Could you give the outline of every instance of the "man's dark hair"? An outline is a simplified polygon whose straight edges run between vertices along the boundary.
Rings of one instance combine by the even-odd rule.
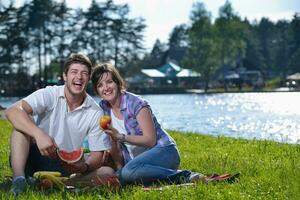
[[[78,53],[79,54],[73,54],[68,58],[67,59],[64,64],[64,72],[66,75],[70,67],[70,65],[71,65],[75,63],[83,64],[84,65],[88,68],[89,74],[90,76],[92,69],[92,63],[91,61],[86,55]]]

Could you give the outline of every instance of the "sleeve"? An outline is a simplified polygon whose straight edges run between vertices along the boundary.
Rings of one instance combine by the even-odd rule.
[[[52,109],[55,104],[55,101],[56,97],[54,89],[53,89],[49,87],[45,87],[47,88],[40,89],[34,92],[28,96],[23,99],[24,100],[30,105],[33,111],[33,115],[38,115],[43,113]]]
[[[133,102],[133,110],[134,116],[137,116],[139,112],[142,108],[146,107],[150,109],[150,107],[147,101],[139,97],[138,98],[137,96]]]
[[[102,151],[107,150],[111,148],[111,144],[110,137],[106,134],[105,134],[103,130],[100,129],[99,124],[99,120],[103,113],[102,111],[97,111],[95,117],[94,116],[91,122],[91,127],[89,132],[87,136],[89,148],[92,151]]]

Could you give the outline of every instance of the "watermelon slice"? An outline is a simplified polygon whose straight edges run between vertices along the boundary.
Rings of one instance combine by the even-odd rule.
[[[84,149],[82,148],[80,148],[80,149],[69,152],[68,151],[60,150],[58,148],[57,153],[58,157],[63,161],[69,163],[74,163],[80,160],[82,157],[84,153]]]

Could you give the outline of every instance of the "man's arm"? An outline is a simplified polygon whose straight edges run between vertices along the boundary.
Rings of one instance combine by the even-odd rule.
[[[102,151],[92,151],[88,157],[85,162],[86,167],[85,171],[95,171],[93,170],[97,169],[101,167],[103,163],[102,164],[103,156],[104,152]]]
[[[5,111],[5,115],[6,117],[11,123],[16,130],[26,134],[34,138],[35,138],[38,133],[39,135],[40,129],[36,126],[31,117],[32,113],[33,112],[31,107],[26,101],[22,100],[20,100],[15,104],[10,107],[6,110]]]
[[[30,136],[35,139],[38,147],[42,155],[50,157],[55,157],[55,152],[56,146],[54,140],[45,133],[44,134],[43,130],[38,127],[37,127],[32,118],[32,114],[33,112],[32,108],[26,101],[22,100],[21,100],[17,102],[17,103],[10,107],[5,111],[5,115],[7,119],[8,119],[16,130]]]
[[[83,174],[91,172],[101,167],[102,165],[103,151],[92,151],[86,160],[85,159],[81,159],[81,160],[75,163],[71,163],[69,164],[65,162],[62,162],[63,166],[68,172],[73,173],[81,173]]]

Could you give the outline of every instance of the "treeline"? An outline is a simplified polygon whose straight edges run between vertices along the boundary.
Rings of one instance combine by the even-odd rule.
[[[0,2],[0,65],[2,74],[12,74],[11,72],[16,71],[20,74],[25,74],[30,71],[36,73],[37,87],[41,87],[45,85],[50,76],[56,73],[60,76],[62,73],[62,65],[66,57],[75,52],[82,52],[88,55],[96,61],[108,61],[113,60],[116,66],[123,65],[138,54],[143,50],[143,32],[146,26],[143,18],[129,18],[129,8],[127,4],[119,5],[114,4],[112,0],[100,3],[94,0],[91,3],[90,7],[85,12],[81,9],[72,9],[66,6],[65,1],[59,2],[52,0],[30,0],[20,7],[16,8],[13,3],[6,5]],[[20,87],[24,84],[18,84]]]
[[[250,22],[247,18],[243,19],[235,12],[230,2],[228,0],[219,10],[219,15],[214,21],[209,11],[207,11],[203,3],[195,3],[190,14],[190,23],[180,25],[174,28],[167,45],[168,52],[175,48],[186,47],[186,54],[180,62],[181,66],[192,69],[202,74],[205,89],[207,90],[210,82],[224,79],[222,71],[234,70],[237,68],[245,68],[249,70],[259,70],[262,74],[264,79],[271,79],[275,77],[283,83],[287,75],[296,72],[300,72],[300,13],[295,13],[292,20],[281,20],[273,22],[267,18],[263,18],[259,21],[254,21]],[[157,58],[158,52],[162,52],[163,46],[160,42],[157,42],[150,57]]]
[[[57,2],[53,0],[30,0],[17,9],[12,3],[8,5],[0,4],[0,79],[4,80],[5,75],[15,73],[15,77],[9,76],[15,80],[15,86],[20,90],[24,89],[29,85],[27,79],[29,71],[34,73],[36,87],[43,87],[55,75],[61,76],[62,72],[62,64],[65,58],[73,52],[83,52],[90,56],[95,62],[112,61],[128,76],[132,76],[142,68],[149,68],[173,59],[185,68],[189,68],[201,73],[206,89],[211,81],[221,77],[216,77],[216,72],[226,68],[233,68],[244,67],[261,71],[265,79],[280,77],[283,81],[287,74],[300,71],[300,13],[295,13],[292,20],[281,20],[274,22],[266,18],[251,22],[247,19],[242,19],[234,10],[229,0],[220,8],[218,17],[214,20],[204,4],[200,2],[194,4],[190,14],[190,23],[176,26],[171,33],[167,43],[161,43],[158,39],[150,53],[145,52],[143,46],[143,32],[146,26],[143,18],[129,18],[130,9],[127,4],[116,4],[111,0],[99,2],[93,0],[89,8],[85,12],[81,9],[70,9],[64,2]],[[181,49],[181,56],[172,56],[170,52]]]

